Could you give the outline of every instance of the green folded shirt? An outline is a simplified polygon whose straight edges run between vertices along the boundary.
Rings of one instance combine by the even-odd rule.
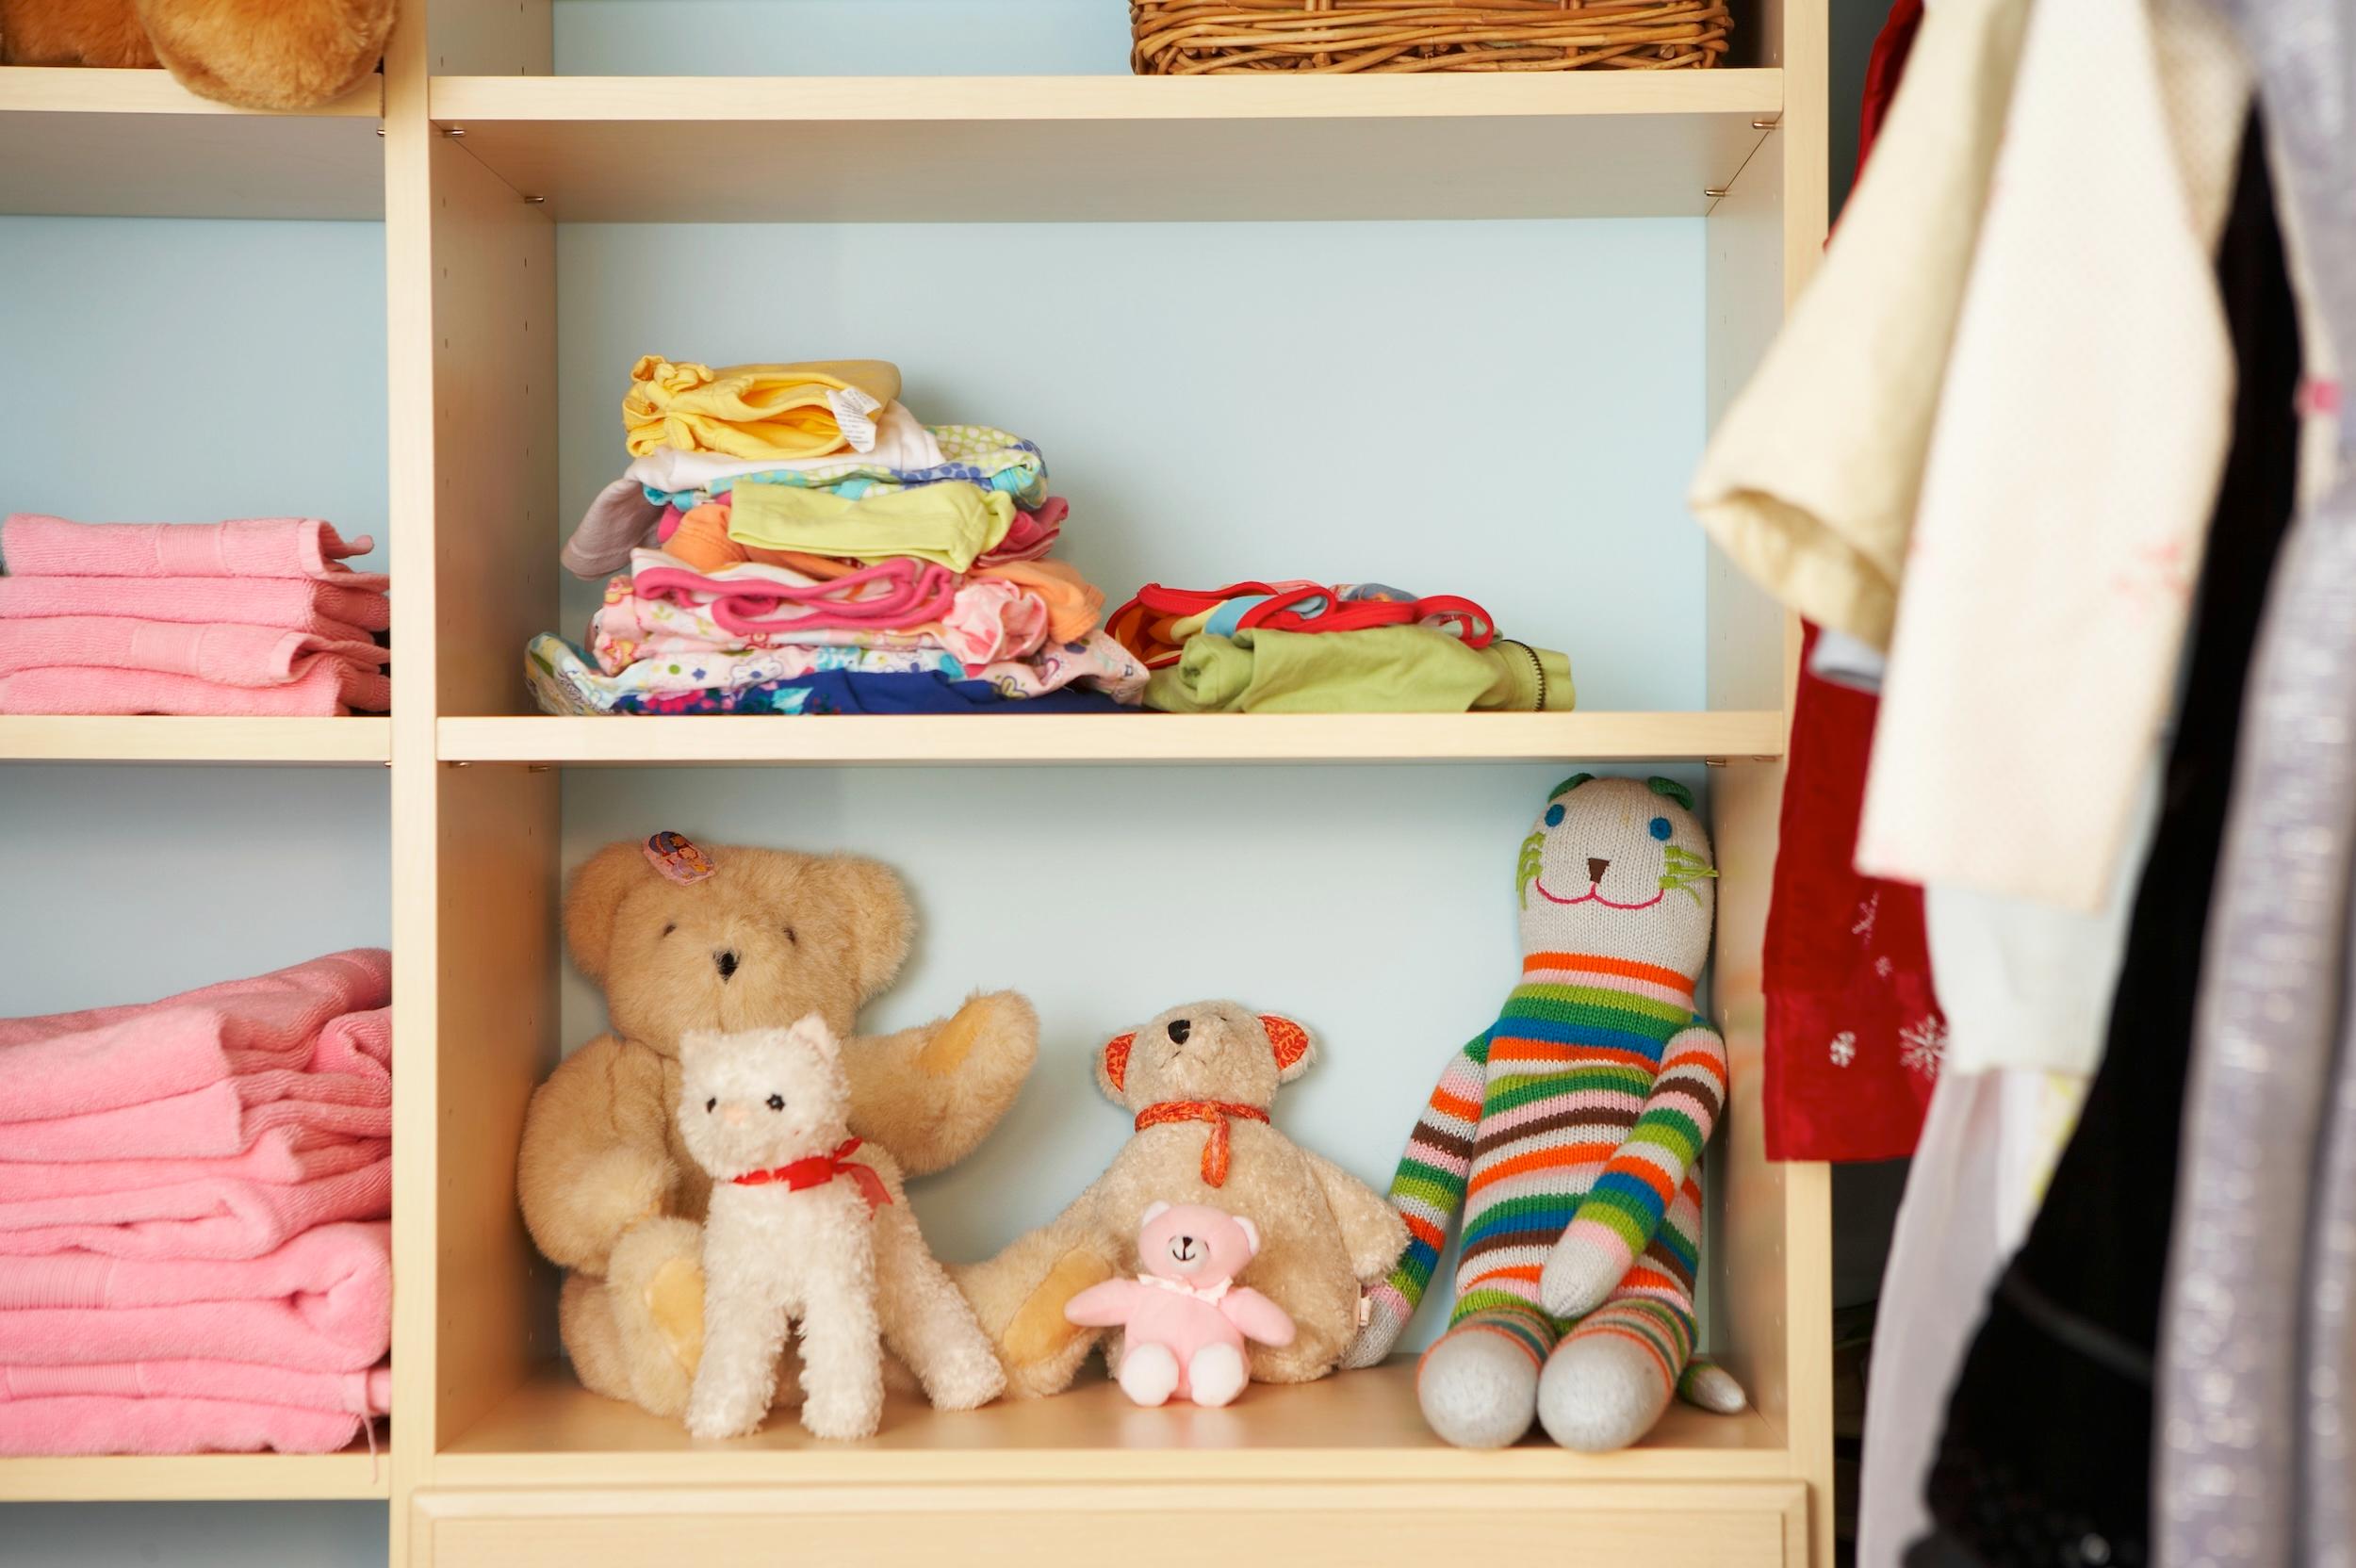
[[[728,531],[732,539],[758,547],[861,560],[903,556],[934,563],[963,574],[977,558],[1004,541],[1016,507],[1011,496],[965,482],[943,482],[849,499],[826,490],[771,484],[735,485]]]
[[[1152,676],[1145,696],[1146,706],[1172,712],[1458,712],[1475,710],[1535,711],[1546,710],[1571,710],[1576,697],[1565,655],[1498,638],[1486,648],[1472,648],[1448,632],[1419,625],[1318,633],[1244,629],[1231,637],[1203,633],[1186,640],[1179,662]]]

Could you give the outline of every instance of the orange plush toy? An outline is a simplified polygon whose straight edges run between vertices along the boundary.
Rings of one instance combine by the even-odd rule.
[[[250,109],[301,110],[343,95],[376,68],[392,23],[396,0],[0,0],[0,64],[166,68],[191,91]]]

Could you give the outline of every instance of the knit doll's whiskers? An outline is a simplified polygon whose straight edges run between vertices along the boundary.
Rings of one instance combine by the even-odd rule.
[[[1701,896],[1691,884],[1698,880],[1716,878],[1719,874],[1716,869],[1699,857],[1677,845],[1664,845],[1664,869],[1657,883],[1663,890],[1683,890],[1699,905]]]

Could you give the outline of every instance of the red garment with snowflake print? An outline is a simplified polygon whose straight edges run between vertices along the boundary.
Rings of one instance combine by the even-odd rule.
[[[1940,1062],[1946,1030],[1932,984],[1920,888],[1858,874],[1852,866],[1878,698],[1809,675],[1807,662],[1818,631],[1808,627],[1792,727],[1772,899],[1763,951],[1765,1148],[1770,1159],[1858,1161],[1902,1157],[1913,1152]]]

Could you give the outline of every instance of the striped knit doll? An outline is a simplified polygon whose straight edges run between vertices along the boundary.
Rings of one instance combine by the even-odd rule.
[[[1521,848],[1517,874],[1523,972],[1498,1020],[1453,1054],[1413,1134],[1390,1190],[1414,1236],[1396,1270],[1367,1293],[1371,1315],[1344,1360],[1347,1366],[1367,1366],[1388,1355],[1430,1282],[1449,1231],[1462,1214],[1462,1252],[1450,1325],[1418,1365],[1417,1396],[1432,1429],[1458,1446],[1498,1446],[1520,1440],[1536,1416],[1558,1444],[1593,1452],[1624,1446],[1646,1434],[1677,1389],[1708,1409],[1741,1410],[1744,1396],[1726,1373],[1690,1360],[1696,1333],[1693,1299],[1703,1206],[1698,1157],[1726,1094],[1726,1058],[1721,1037],[1693,1011],[1693,982],[1708,955],[1714,906],[1712,850],[1686,789],[1671,780],[1597,779],[1581,773],[1557,788]]]

